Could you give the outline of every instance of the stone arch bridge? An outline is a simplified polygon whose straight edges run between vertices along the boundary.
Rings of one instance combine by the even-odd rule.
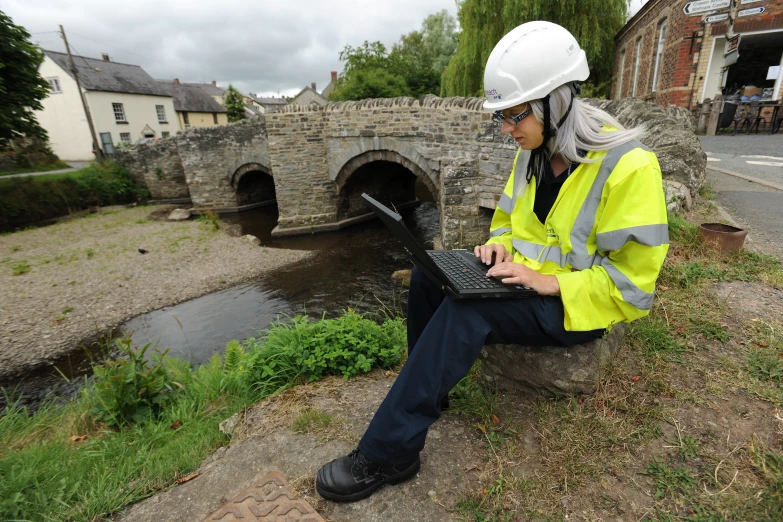
[[[137,182],[149,190],[153,200],[191,203],[195,209],[234,212],[276,202],[279,214],[274,236],[298,235],[338,229],[372,217],[360,196],[363,191],[398,207],[416,201],[415,183],[426,186],[438,206],[441,219],[440,240],[445,247],[466,246],[485,240],[493,211],[508,176],[517,147],[510,138],[500,135],[489,114],[481,110],[482,99],[425,97],[421,99],[401,98],[336,103],[321,107],[286,106],[282,111],[220,127],[190,129],[175,137],[119,152],[116,160],[127,168]],[[706,157],[692,132],[663,108],[629,99],[636,105],[631,114],[636,120],[641,109],[652,115],[641,119],[658,130],[643,141],[667,160],[661,162],[665,176],[677,179],[694,191],[699,189],[706,173]],[[627,105],[620,101],[618,106],[603,106],[620,118]],[[693,148],[701,151],[703,166],[694,157]],[[668,138],[656,141],[657,134]]]

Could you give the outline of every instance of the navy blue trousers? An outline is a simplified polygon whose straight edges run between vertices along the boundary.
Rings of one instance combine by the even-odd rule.
[[[538,296],[526,299],[453,300],[415,267],[412,273],[408,301],[407,329],[409,356],[398,377],[376,413],[359,444],[359,450],[372,461],[390,464],[404,463],[415,459],[424,446],[428,428],[441,416],[440,401],[469,371],[485,344],[574,345],[601,337],[605,330],[574,332],[564,330],[564,312],[561,299],[556,296]]]

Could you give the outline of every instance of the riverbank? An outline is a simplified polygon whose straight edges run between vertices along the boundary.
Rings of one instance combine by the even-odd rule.
[[[50,226],[0,235],[0,377],[14,375],[74,350],[81,340],[118,325],[137,315],[194,298],[235,285],[281,267],[302,261],[312,254],[303,251],[260,248],[201,221],[169,222],[150,217],[165,214],[160,207],[138,207],[129,209],[110,210]]]

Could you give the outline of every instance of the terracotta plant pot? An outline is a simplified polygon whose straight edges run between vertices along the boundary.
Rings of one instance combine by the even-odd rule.
[[[747,231],[736,227],[719,223],[704,223],[699,226],[698,233],[704,243],[712,248],[722,252],[740,251],[747,235]]]

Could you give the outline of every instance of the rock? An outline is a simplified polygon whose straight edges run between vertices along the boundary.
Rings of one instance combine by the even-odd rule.
[[[167,219],[170,221],[178,221],[189,220],[192,215],[191,211],[187,209],[174,209],[169,215]]]
[[[588,343],[566,347],[558,346],[490,345],[484,347],[481,354],[483,362],[482,372],[485,377],[498,383],[501,390],[521,391],[525,393],[536,392],[548,395],[589,394],[596,392],[602,365],[612,360],[620,345],[627,328],[627,323],[620,323],[613,326],[610,332],[603,338]]]
[[[239,421],[239,413],[236,413],[231,417],[223,421],[219,425],[219,431],[226,434],[230,436],[233,432],[237,425]]]
[[[412,269],[406,269],[402,270],[395,271],[392,275],[392,279],[399,282],[402,286],[406,287],[410,287],[410,281]]]
[[[706,155],[700,142],[692,130],[692,119],[680,110],[666,108],[633,98],[618,100],[607,100],[585,99],[587,103],[600,108],[612,115],[623,125],[629,128],[645,125],[648,133],[639,140],[656,154],[664,178],[677,181],[688,187],[694,197],[706,181]]]
[[[249,235],[243,235],[241,239],[255,246],[260,246],[261,242],[260,239],[255,236],[251,235],[247,234]]]
[[[676,181],[665,179],[664,178],[663,183],[665,193],[665,197],[667,205],[667,210],[678,214],[684,210],[689,211],[692,205],[692,198],[690,192],[686,186]]]

